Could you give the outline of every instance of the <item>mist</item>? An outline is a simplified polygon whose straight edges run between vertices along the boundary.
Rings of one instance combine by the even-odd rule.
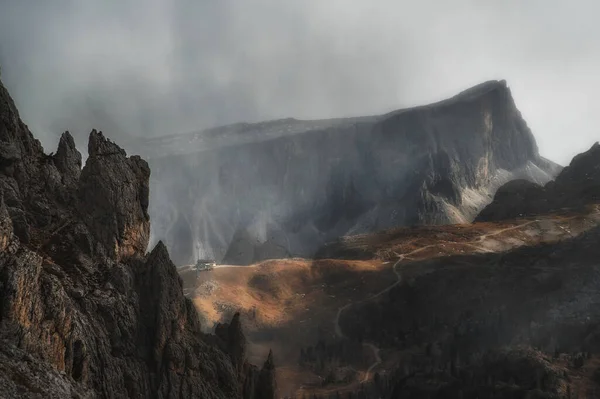
[[[290,1],[140,1],[98,2],[69,0],[8,2],[0,2],[0,60],[3,81],[11,91],[24,119],[50,152],[54,149],[59,133],[70,129],[85,153],[85,139],[92,128],[100,129],[117,142],[127,136],[154,136],[187,132],[229,123],[288,117],[308,119],[377,114],[400,108],[439,100],[487,79],[507,79],[519,107],[536,136],[542,155],[563,164],[597,140],[600,120],[595,97],[600,88],[600,36],[596,22],[600,6],[595,0],[565,1],[395,1],[304,0]]]

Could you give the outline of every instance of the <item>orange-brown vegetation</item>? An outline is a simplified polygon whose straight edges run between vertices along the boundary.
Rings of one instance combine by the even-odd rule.
[[[342,392],[357,385],[365,376],[366,367],[357,366],[357,380],[351,383],[326,387],[320,386],[324,377],[299,366],[298,361],[301,349],[314,344],[321,339],[336,340],[335,327],[337,310],[347,305],[369,301],[379,293],[399,281],[393,269],[394,265],[405,280],[439,269],[439,262],[432,268],[419,261],[450,256],[499,252],[514,248],[567,239],[600,224],[600,215],[594,207],[584,213],[563,212],[549,216],[514,220],[496,223],[481,223],[458,225],[399,228],[376,234],[347,237],[329,246],[322,252],[333,259],[306,260],[302,259],[271,260],[244,267],[220,266],[211,271],[200,273],[197,280],[193,272],[184,273],[184,284],[192,296],[207,329],[217,322],[228,319],[234,311],[240,311],[248,340],[249,360],[254,363],[264,358],[270,349],[274,350],[279,382],[282,393]],[[374,371],[390,369],[406,353],[382,352],[382,361],[375,365]],[[364,358],[375,362],[371,349],[364,347]],[[363,260],[344,259],[359,251]]]

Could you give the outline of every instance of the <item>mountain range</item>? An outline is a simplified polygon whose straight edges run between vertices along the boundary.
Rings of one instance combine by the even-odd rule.
[[[131,155],[97,130],[90,133],[85,166],[69,132],[62,135],[55,153],[47,154],[22,120],[8,92],[0,82],[0,398],[221,398],[270,399],[286,397],[339,398],[600,398],[600,336],[598,244],[600,237],[600,144],[596,144],[563,168],[543,158],[504,81],[491,80],[439,103],[371,117],[315,121],[282,120],[255,124],[238,124],[196,133],[128,143],[150,161]],[[218,259],[221,264],[200,274],[185,266],[200,256]]]

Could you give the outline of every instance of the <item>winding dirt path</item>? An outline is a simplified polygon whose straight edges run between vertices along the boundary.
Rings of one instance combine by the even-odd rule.
[[[376,298],[388,292],[398,285],[402,282],[402,276],[397,267],[400,263],[408,257],[415,254],[430,248],[441,245],[438,243],[427,245],[404,254],[393,253],[398,257],[392,268],[397,278],[395,282],[381,291],[363,300],[349,303],[339,308],[333,321],[334,323],[336,336],[340,338],[348,338],[341,329],[339,322],[342,312],[355,304],[365,302]],[[478,245],[490,237],[499,235],[509,231],[517,230],[540,221],[536,219],[518,225],[502,229],[496,230],[490,233],[483,234],[475,240],[468,242],[445,242],[442,244],[451,244],[466,245],[481,250],[486,250]],[[365,342],[361,345],[370,349],[375,357],[375,361],[368,368],[361,382],[364,383],[368,381],[373,370],[381,364],[382,360],[380,356],[380,348],[372,343]],[[485,252],[493,252],[488,250]]]

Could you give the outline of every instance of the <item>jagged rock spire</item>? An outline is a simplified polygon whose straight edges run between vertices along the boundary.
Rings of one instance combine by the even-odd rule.
[[[149,244],[150,222],[148,213],[150,168],[147,163],[138,156],[127,157],[126,152],[99,132],[92,130],[88,146],[89,157],[79,179],[78,192],[79,208],[86,222],[106,249],[108,254],[116,259],[133,256],[143,256]]]

